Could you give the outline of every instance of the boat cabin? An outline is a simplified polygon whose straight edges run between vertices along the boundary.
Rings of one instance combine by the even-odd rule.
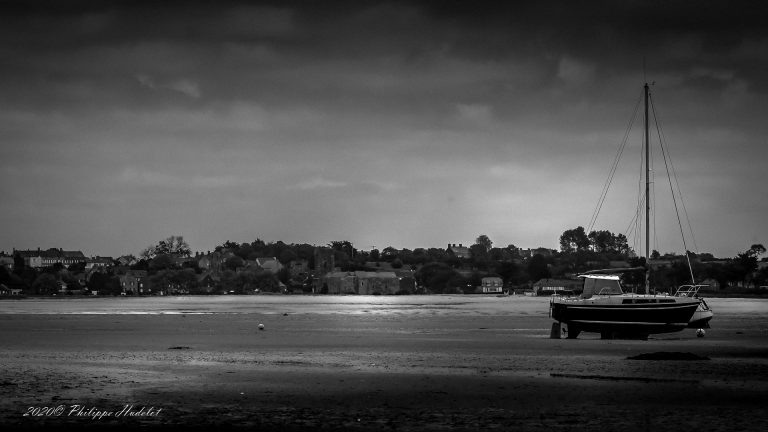
[[[584,278],[583,289],[581,296],[581,298],[590,298],[595,295],[619,295],[624,294],[619,281],[620,277],[617,275],[596,275],[580,275],[579,277]]]

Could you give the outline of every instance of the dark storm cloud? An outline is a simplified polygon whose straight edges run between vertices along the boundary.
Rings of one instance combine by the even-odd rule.
[[[555,246],[560,231],[587,222],[575,211],[562,213],[561,208],[580,208],[589,190],[599,191],[605,154],[611,155],[641,88],[644,58],[649,81],[658,80],[660,105],[675,121],[668,130],[689,156],[679,169],[699,176],[702,164],[710,175],[700,178],[709,213],[722,202],[707,191],[726,193],[733,184],[754,182],[763,147],[768,38],[764,29],[765,14],[746,2],[280,1],[246,1],[24,1],[0,3],[0,132],[5,152],[0,167],[3,185],[24,173],[37,172],[36,180],[25,187],[1,189],[15,204],[3,223],[33,229],[45,244],[61,236],[35,208],[43,207],[75,226],[83,220],[103,231],[88,238],[118,238],[103,220],[119,220],[125,232],[146,230],[144,244],[180,231],[195,233],[202,249],[246,232],[272,239],[326,243],[335,238],[405,247],[441,245],[447,232],[467,243],[483,230],[496,241]],[[764,208],[759,202],[741,215],[742,221],[754,221]],[[418,239],[401,229],[407,225],[422,233]],[[365,239],[375,225],[377,238]],[[392,210],[392,202],[407,204]]]
[[[476,62],[537,63],[537,80],[526,85],[543,88],[557,82],[563,55],[594,64],[593,74],[602,77],[639,70],[645,57],[650,74],[688,73],[692,60],[714,70],[709,76],[695,75],[681,82],[683,86],[726,85],[729,80],[742,78],[751,91],[764,91],[759,78],[767,73],[765,60],[754,52],[764,46],[763,14],[753,10],[749,2],[520,2],[407,1],[282,2],[44,2],[7,2],[2,33],[6,62],[3,74],[15,79],[28,79],[30,74],[42,83],[59,82],[69,84],[74,75],[90,73],[94,80],[118,80],[114,75],[131,67],[150,69],[136,74],[152,73],[157,80],[170,79],[180,71],[196,74],[215,93],[225,97],[252,92],[269,99],[271,89],[257,83],[278,80],[285,74],[304,75],[305,81],[292,82],[303,99],[322,98],[332,93],[345,100],[337,84],[348,77],[336,74],[347,69],[353,81],[355,69],[372,59],[380,61],[379,92],[370,95],[382,99],[399,96],[396,91],[411,92],[424,82],[409,86],[409,76],[418,79],[419,68],[437,57]],[[237,73],[238,69],[249,72],[247,77],[224,84],[217,82],[220,72]],[[498,93],[498,88],[478,83],[477,93]],[[365,69],[361,82],[376,92]],[[274,100],[292,96],[281,90]],[[449,90],[454,83],[447,81],[440,91]],[[221,56],[222,48],[235,56]],[[136,47],[148,47],[139,55]],[[721,68],[731,73],[726,79]]]

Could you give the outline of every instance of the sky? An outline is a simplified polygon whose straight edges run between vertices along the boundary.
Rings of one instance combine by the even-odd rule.
[[[768,244],[766,178],[768,155],[768,15],[747,1],[541,1],[519,2],[447,1],[166,1],[32,1],[0,1],[0,250],[58,247],[103,256],[134,254],[172,235],[182,235],[194,251],[209,251],[228,240],[323,244],[346,239],[359,249],[446,247],[450,243],[471,245],[481,233],[498,246],[559,248],[560,234],[579,225],[587,228],[646,81],[682,195],[684,233],[694,233],[683,247],[660,151],[653,149],[654,231],[651,246],[663,253],[691,250],[729,258],[757,243]],[[637,250],[631,223],[637,207],[642,139],[637,119],[594,227],[625,234]]]

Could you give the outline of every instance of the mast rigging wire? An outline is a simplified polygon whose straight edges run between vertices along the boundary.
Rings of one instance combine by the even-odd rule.
[[[594,210],[587,229],[587,233],[591,232],[596,224],[597,218],[606,198],[611,184],[618,167],[618,165],[626,145],[633,124],[637,116],[637,114],[640,104],[640,99],[639,97],[635,105],[634,112],[626,129],[622,140],[613,162],[599,199],[597,204]]]
[[[651,105],[653,116],[657,131],[664,161],[667,172],[668,181],[672,197],[683,244],[685,250],[685,254],[689,269],[691,278],[691,282],[695,285],[695,281],[690,260],[690,256],[681,220],[674,188],[672,182],[672,175],[670,170],[671,158],[668,154],[668,150],[664,144],[662,137],[661,130],[656,114],[655,107],[651,98]],[[670,159],[668,164],[668,158]]]

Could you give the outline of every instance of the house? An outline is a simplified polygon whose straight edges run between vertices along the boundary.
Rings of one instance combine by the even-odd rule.
[[[119,266],[123,266],[125,267],[135,265],[138,261],[134,256],[130,255],[126,255],[118,258],[116,261]]]
[[[210,271],[206,271],[198,276],[197,280],[198,284],[198,289],[203,292],[210,293],[214,291],[218,285],[220,281],[220,277],[216,274]]]
[[[13,270],[14,264],[14,260],[12,255],[7,254],[3,251],[4,252],[0,252],[0,266],[3,266],[10,270]]]
[[[14,289],[10,288],[3,284],[0,284],[0,296],[20,296],[22,291],[21,289]]]
[[[409,270],[408,274],[403,276],[391,271],[370,272],[364,271],[356,271],[354,272],[331,272],[327,274],[319,280],[320,290],[318,292],[332,294],[388,295],[396,294],[402,292],[415,292],[415,279]]]
[[[399,280],[399,291],[395,293],[416,293],[417,285],[415,276],[414,271],[410,270],[396,270],[394,271],[397,276]]]
[[[87,259],[81,251],[65,251],[61,249],[51,248],[47,250],[42,250],[39,248],[36,250],[15,250],[14,253],[19,253],[24,260],[26,266],[34,268],[42,268],[52,266],[56,264],[60,264],[66,267],[75,264],[86,263]]]
[[[287,267],[289,274],[289,278],[292,280],[306,280],[310,273],[309,261],[304,259],[300,259],[298,260],[294,260],[288,263]]]
[[[532,257],[536,255],[541,255],[547,257],[555,255],[557,252],[556,250],[547,248],[539,247],[540,248],[526,249],[520,249],[519,251],[521,256],[528,257]]]
[[[150,294],[151,290],[149,285],[146,271],[140,270],[129,270],[123,275],[119,276],[120,285],[123,293],[138,294]]]
[[[468,247],[463,246],[463,244],[449,244],[446,250],[447,253],[452,255],[458,258],[471,258],[471,253]]]
[[[556,293],[564,294],[564,293],[580,291],[582,288],[582,281],[578,280],[560,279],[548,279],[541,279],[533,284],[533,289],[534,295],[550,295]]]
[[[328,272],[332,272],[335,267],[335,257],[334,250],[327,248],[315,248],[314,253],[314,266],[315,274],[320,275],[327,274]]]
[[[357,286],[356,293],[363,295],[382,294],[394,294],[400,291],[400,278],[393,272],[374,272],[356,271],[355,275],[357,279],[356,284]]]
[[[112,267],[114,260],[110,257],[103,257],[98,256],[90,258],[86,258],[85,268],[86,272],[96,268],[107,268]]]
[[[196,255],[194,259],[197,259],[197,264],[200,269],[204,271],[210,270],[216,273],[222,272],[224,269],[224,264],[226,260],[234,256],[234,253],[226,249],[221,249],[211,253]]]
[[[354,273],[344,272],[330,272],[321,278],[321,293],[336,294],[352,294],[356,293],[356,283],[357,279]]]
[[[185,267],[196,264],[198,261],[195,257],[178,255],[176,254],[171,254],[172,261],[176,267],[180,268]]]
[[[256,258],[255,262],[256,266],[262,270],[275,274],[279,272],[284,266],[274,257],[265,257],[263,258]]]
[[[481,284],[480,288],[482,293],[503,293],[503,280],[501,277],[491,276],[481,278]]]

